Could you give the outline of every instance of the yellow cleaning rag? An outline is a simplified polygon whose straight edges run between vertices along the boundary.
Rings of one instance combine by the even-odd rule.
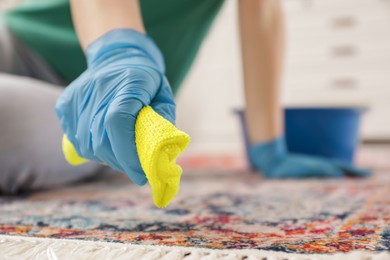
[[[150,106],[145,106],[138,114],[135,127],[135,136],[136,146],[140,162],[152,189],[154,203],[158,208],[166,207],[176,195],[179,189],[180,181],[182,170],[180,166],[176,164],[176,159],[186,148],[190,141],[190,137],[185,133],[176,128],[174,125],[154,111]],[[78,165],[87,162],[87,160],[79,156],[71,143],[64,134],[62,145],[64,154],[67,161],[73,165]]]

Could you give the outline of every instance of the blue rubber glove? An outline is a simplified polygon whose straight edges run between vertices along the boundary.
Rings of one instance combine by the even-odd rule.
[[[248,150],[249,158],[252,167],[257,170],[262,172],[267,178],[302,178],[311,177],[334,178],[346,176],[366,177],[370,175],[369,170],[358,169],[346,163],[339,161],[317,157],[288,153],[286,146],[285,139],[281,137],[269,142],[251,145],[250,145]]]
[[[136,149],[134,132],[136,118],[142,107],[149,105],[159,114],[174,124],[175,120],[175,105],[173,95],[169,84],[164,75],[164,63],[162,54],[156,45],[148,36],[130,29],[119,29],[108,32],[89,45],[86,52],[88,66],[87,70],[68,86],[58,100],[56,106],[56,112],[66,135],[75,148],[79,156],[102,163],[107,164],[114,169],[127,174],[132,181],[139,185],[145,184],[147,180],[140,164]]]

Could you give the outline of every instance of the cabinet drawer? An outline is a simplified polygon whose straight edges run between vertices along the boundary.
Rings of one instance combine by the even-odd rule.
[[[308,53],[312,54],[317,52],[318,53],[328,49],[331,51],[341,47],[363,51],[377,51],[377,52],[390,50],[390,22],[388,28],[389,34],[368,35],[361,33],[350,33],[352,32],[345,33],[317,32],[317,36],[313,33],[307,32],[307,36],[314,36],[305,39],[297,37],[292,31],[287,37],[286,44],[288,52],[294,55],[301,53]],[[333,54],[337,54],[337,52]]]
[[[388,32],[390,21],[390,0],[386,7],[386,8],[375,6],[375,4],[371,4],[364,8],[357,9],[352,5],[344,8],[340,8],[330,11],[322,10],[317,12],[315,11],[307,11],[300,13],[293,13],[286,11],[285,14],[285,24],[288,32],[291,30],[301,31],[312,30],[312,32],[321,32],[328,31],[339,32],[358,31],[365,34],[383,33]],[[303,31],[301,35],[305,35]]]
[[[366,71],[365,70],[359,71],[342,72],[334,71],[326,71],[316,70],[318,71],[305,72],[305,71],[290,73],[286,73],[283,82],[283,88],[287,90],[308,90],[312,89],[319,90],[327,90],[331,91],[335,90],[352,91],[358,91],[365,90],[363,91],[380,90],[389,94],[389,104],[390,102],[390,70],[386,71],[382,70]]]
[[[388,67],[390,63],[390,45],[386,46],[381,43],[377,45],[367,45],[361,44],[346,43],[344,44],[340,44],[328,46],[315,46],[314,43],[311,49],[307,43],[305,47],[292,47],[287,50],[285,63],[287,68],[293,70],[297,70],[319,68],[326,70],[336,68],[337,71],[349,71],[355,69],[373,66],[384,66]]]
[[[308,13],[324,13],[337,12],[341,10],[347,10],[356,11],[378,9],[390,9],[390,4],[388,0],[283,0],[282,5],[285,13],[297,16]]]
[[[389,20],[387,23],[379,22],[366,23],[364,30],[361,27],[349,30],[334,30],[330,28],[326,28],[314,27],[310,29],[300,30],[295,29],[291,29],[286,30],[286,39],[288,46],[310,44],[311,49],[317,45],[325,45],[349,42],[357,43],[362,42],[366,45],[369,44],[375,44],[377,45],[383,42],[382,46],[388,44],[390,37],[390,12],[389,14]]]

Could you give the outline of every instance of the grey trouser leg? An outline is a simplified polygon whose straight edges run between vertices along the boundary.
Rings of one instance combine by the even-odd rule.
[[[0,21],[0,194],[14,194],[21,191],[51,188],[97,175],[101,170],[107,168],[92,162],[76,167],[70,165],[66,162],[62,153],[61,143],[63,132],[55,113],[55,102],[63,90],[60,78],[36,55],[15,38]]]
[[[23,190],[33,190],[45,188],[51,188],[92,176],[105,167],[92,162],[76,167],[70,165],[66,162],[62,153],[61,143],[63,132],[55,113],[55,103],[63,88],[30,78],[0,73],[0,193],[13,194]]]

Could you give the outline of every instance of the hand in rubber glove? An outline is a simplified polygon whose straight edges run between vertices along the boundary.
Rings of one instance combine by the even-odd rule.
[[[249,148],[249,159],[252,166],[255,169],[262,172],[267,178],[296,178],[315,177],[332,178],[342,177],[346,175],[351,176],[363,177],[371,175],[369,171],[355,168],[343,162],[322,158],[288,153],[286,146],[285,139],[282,137],[269,142],[251,145]]]
[[[119,29],[107,33],[99,38],[88,47],[86,53],[88,65],[87,70],[67,87],[57,102],[56,111],[65,134],[75,148],[79,156],[91,160],[107,164],[116,170],[126,173],[132,181],[139,185],[145,184],[147,180],[140,164],[136,149],[134,128],[137,116],[142,107],[149,105],[160,115],[174,124],[175,118],[175,105],[171,89],[164,75],[164,67],[163,58],[158,48],[148,36],[130,29]]]

